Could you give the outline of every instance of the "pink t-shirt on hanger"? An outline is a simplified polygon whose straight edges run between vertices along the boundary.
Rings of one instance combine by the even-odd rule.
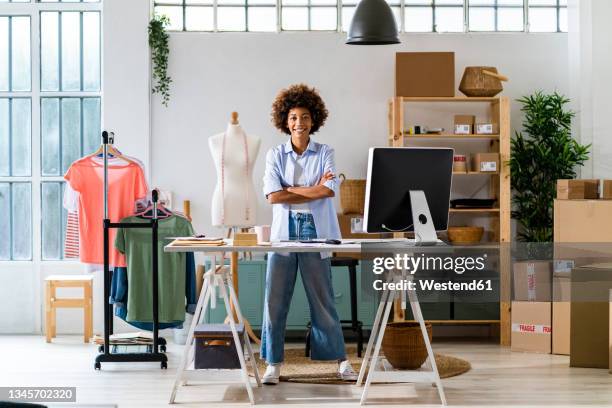
[[[73,163],[68,170],[64,177],[69,183],[71,188],[79,194],[79,249],[81,262],[93,264],[103,264],[103,228],[104,206],[103,186],[104,172],[103,165],[92,157],[86,157]],[[118,222],[122,219],[134,213],[134,202],[147,196],[147,185],[142,168],[136,163],[131,163],[116,165],[112,164],[108,165],[108,214],[111,222]],[[125,257],[113,247],[116,231],[112,228],[109,232],[110,266],[126,266]]]

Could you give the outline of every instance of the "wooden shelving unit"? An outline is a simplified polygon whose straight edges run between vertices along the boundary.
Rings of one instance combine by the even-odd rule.
[[[451,148],[457,142],[465,143],[471,140],[481,144],[488,143],[488,151],[500,153],[500,168],[498,173],[482,173],[476,172],[454,173],[454,176],[472,180],[476,183],[482,183],[484,176],[489,176],[489,195],[497,199],[497,207],[482,209],[450,209],[451,224],[454,215],[470,215],[487,218],[489,234],[492,239],[487,243],[506,244],[500,246],[500,320],[431,320],[432,324],[449,324],[466,325],[489,324],[494,328],[498,325],[500,332],[500,343],[506,346],[510,345],[511,324],[510,305],[509,301],[511,288],[510,273],[510,252],[509,245],[511,238],[511,206],[510,175],[507,163],[510,158],[510,102],[508,97],[479,97],[475,98],[461,97],[395,97],[390,99],[388,113],[389,130],[388,145],[398,147],[409,146],[411,141],[418,141],[420,147],[429,141],[446,140]],[[404,120],[405,111],[414,103],[421,104],[431,104],[442,103],[452,104],[479,103],[487,107],[490,122],[499,125],[499,134],[491,135],[465,135],[441,134],[409,135],[405,133],[406,124]],[[395,318],[404,319],[403,311],[396,311]],[[470,106],[461,105],[459,113],[465,112]]]

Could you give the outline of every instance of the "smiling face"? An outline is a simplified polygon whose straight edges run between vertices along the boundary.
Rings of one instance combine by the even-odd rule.
[[[312,119],[310,111],[308,109],[300,107],[290,109],[287,118],[287,126],[291,134],[292,139],[303,140],[307,140],[309,136],[312,126]]]

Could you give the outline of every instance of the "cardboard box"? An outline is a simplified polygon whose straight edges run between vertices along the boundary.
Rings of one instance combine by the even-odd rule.
[[[551,302],[512,302],[512,320],[511,351],[522,351],[544,353],[551,353]]]
[[[599,180],[590,179],[576,180],[563,179],[561,180],[557,180],[557,199],[599,199]]]
[[[454,115],[454,134],[464,134],[468,135],[474,132],[475,115]]]
[[[612,242],[612,201],[604,200],[555,200],[554,205],[554,239],[555,243],[601,243]],[[593,251],[593,255],[597,255],[604,252],[610,253],[610,245],[605,246],[601,245],[596,247],[597,251]]]
[[[499,127],[497,124],[491,123],[479,123],[475,125],[475,132],[473,133],[477,134],[490,135],[499,133]]]
[[[609,371],[612,375],[612,288],[609,292],[609,331],[610,329],[609,336],[609,348],[610,352],[609,357]]]
[[[472,171],[479,172],[499,172],[499,153],[477,153],[472,156]]]
[[[611,200],[612,200],[612,180],[603,180],[603,182],[602,199]]]
[[[453,52],[398,52],[396,56],[395,87],[395,96],[414,97],[451,97],[455,96],[455,57]]]
[[[609,323],[610,317],[609,292],[612,287],[612,263],[583,266],[572,270],[571,279],[570,367],[598,368],[609,368]]]
[[[552,354],[569,355],[570,351],[570,299],[571,279],[569,274],[565,276],[559,276],[553,277],[553,293],[552,316]]]
[[[547,302],[551,302],[552,276],[552,265],[550,261],[528,261],[524,262],[516,262],[513,266],[513,276],[514,290],[513,301]]]

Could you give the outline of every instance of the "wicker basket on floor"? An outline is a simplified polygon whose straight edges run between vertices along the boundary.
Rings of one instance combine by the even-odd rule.
[[[342,214],[364,214],[364,208],[366,184],[366,180],[354,179],[346,179],[345,174],[340,174],[339,177],[341,181],[340,190],[340,202],[342,210]]]
[[[394,368],[399,369],[417,369],[422,366],[428,356],[427,352],[419,324],[412,322],[392,322],[387,325],[383,339],[382,346],[385,357]],[[432,325],[426,322],[426,327],[430,343],[432,338]]]

